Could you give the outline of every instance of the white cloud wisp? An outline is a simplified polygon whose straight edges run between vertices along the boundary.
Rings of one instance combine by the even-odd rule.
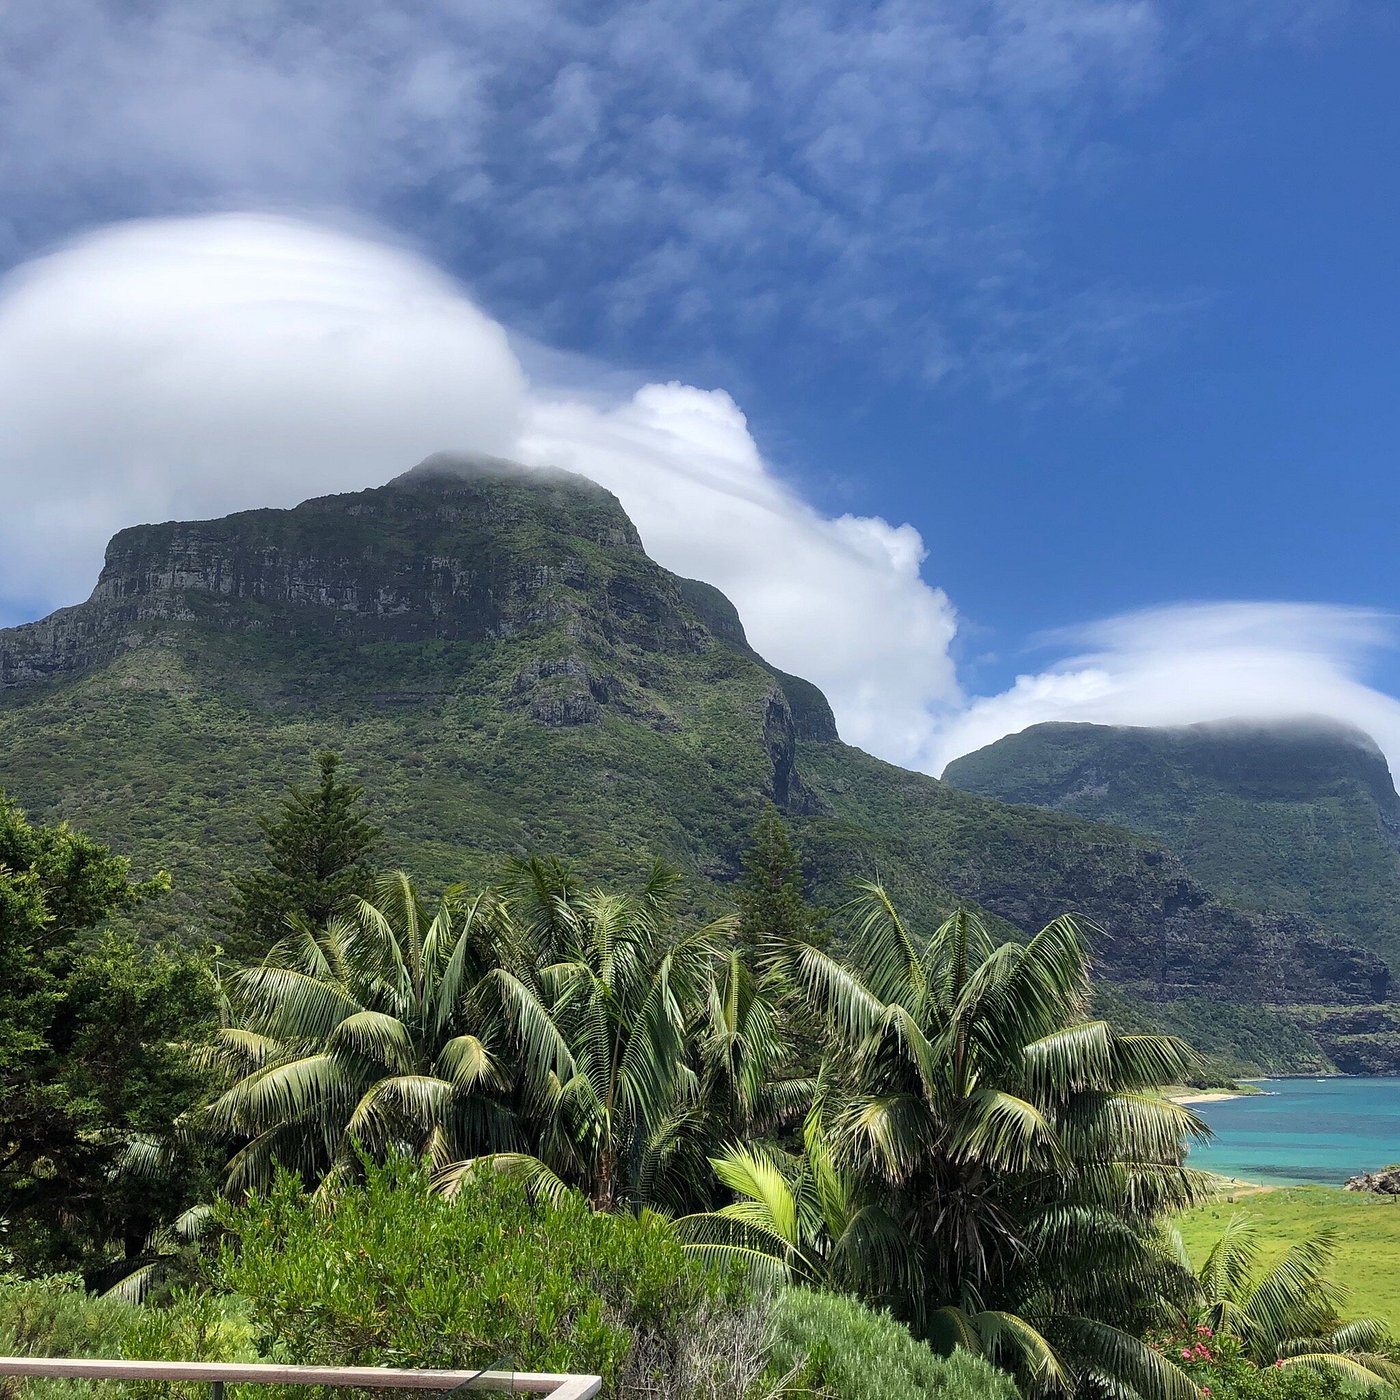
[[[0,8],[0,264],[97,219],[247,206],[353,210],[404,228],[478,269],[493,304],[539,337],[626,355],[647,335],[651,357],[677,364],[782,340],[797,372],[843,345],[850,365],[894,376],[961,376],[1005,394],[1028,383],[1074,393],[1151,350],[1199,298],[1055,272],[1036,196],[1054,188],[1078,189],[1139,149],[1120,114],[1137,109],[1194,60],[1294,30],[1300,17],[1338,0],[1237,0],[1195,7],[1159,0],[742,0],[624,1],[584,10],[552,0],[333,3],[329,0],[46,0]]]

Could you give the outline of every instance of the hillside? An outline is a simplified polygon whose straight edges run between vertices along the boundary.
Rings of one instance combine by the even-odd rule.
[[[1385,957],[1392,969],[1400,972],[1400,805],[1385,758],[1368,735],[1322,719],[1273,725],[1215,724],[1163,729],[1075,724],[1040,724],[951,763],[944,774],[946,783],[1011,803],[1029,803],[1117,825],[1155,838],[1173,850],[1196,878],[1231,901],[1260,910],[1299,911]]]
[[[1260,911],[1295,911],[1385,959],[1393,971],[1400,968],[1400,803],[1385,758],[1367,734],[1320,718],[1277,724],[1205,724],[1165,729],[1074,724],[1039,724],[951,763],[943,775],[947,783],[1003,801],[1039,806],[1121,826],[1168,845],[1195,878],[1235,904]],[[1387,1062],[1400,1035],[1400,1015],[1386,1007],[1359,1013],[1318,1006],[1302,1019],[1336,1039],[1346,1067],[1362,1070]]]
[[[816,896],[838,903],[850,877],[877,873],[915,915],[933,917],[962,897],[1027,930],[1068,909],[1102,925],[1095,952],[1127,1009],[1202,1028],[1205,1043],[1277,1069],[1327,1063],[1311,1033],[1282,1008],[1301,1002],[1344,1006],[1357,1016],[1387,995],[1390,974],[1376,955],[1291,913],[1245,911],[1221,902],[1154,841],[1065,814],[1008,806],[878,761],[842,743],[818,688],[771,668],[749,648],[736,611],[714,588],[674,576],[651,561],[616,498],[584,479],[475,458],[432,459],[382,488],[209,521],[136,527],[116,535],[90,600],[0,635],[0,784],[40,818],[68,817],[151,867],[171,868],[177,889],[156,922],[201,934],[207,909],[254,839],[253,820],[320,747],[338,748],[374,796],[390,859],[435,882],[488,872],[504,852],[560,851],[600,878],[630,878],[652,853],[692,871],[700,903],[721,906],[751,825],[768,799],[785,808],[806,850]]]

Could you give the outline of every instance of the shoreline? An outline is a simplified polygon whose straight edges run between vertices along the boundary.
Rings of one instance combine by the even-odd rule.
[[[1164,1095],[1172,1103],[1187,1105],[1207,1103],[1254,1096],[1269,1092],[1257,1086],[1264,1081],[1243,1081],[1253,1086],[1247,1088],[1228,1089],[1193,1090],[1188,1088],[1174,1089]]]
[[[1242,1197],[1264,1194],[1290,1189],[1282,1184],[1252,1181],[1242,1178],[1211,1173],[1217,1180],[1217,1198],[1226,1197],[1232,1201]]]
[[[1166,1096],[1171,1102],[1184,1105],[1189,1105],[1214,1102],[1249,1096],[1246,1092],[1230,1090],[1211,1090],[1207,1091],[1190,1091],[1178,1094],[1173,1093]]]

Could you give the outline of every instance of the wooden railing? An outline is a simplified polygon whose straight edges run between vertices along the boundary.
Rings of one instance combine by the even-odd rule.
[[[368,1366],[355,1367],[32,1357],[0,1357],[0,1375],[129,1381],[201,1382],[210,1385],[211,1400],[223,1400],[223,1388],[226,1383],[272,1384],[448,1392],[463,1390],[499,1391],[541,1395],[550,1400],[591,1400],[602,1387],[598,1376],[565,1374],[397,1369]]]

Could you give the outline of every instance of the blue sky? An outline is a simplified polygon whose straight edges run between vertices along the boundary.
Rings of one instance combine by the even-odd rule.
[[[0,12],[0,264],[17,269],[60,242],[119,220],[267,210],[401,244],[457,280],[514,339],[525,366],[565,364],[578,392],[669,380],[726,392],[742,409],[765,472],[828,521],[848,515],[914,526],[926,550],[922,576],[957,615],[943,638],[929,597],[911,644],[949,653],[956,681],[927,670],[908,689],[944,736],[987,699],[981,720],[954,741],[889,741],[889,755],[933,767],[954,747],[1036,718],[1192,719],[1245,710],[1297,679],[1299,708],[1325,707],[1400,735],[1400,719],[1360,692],[1400,690],[1388,615],[1400,605],[1396,580],[1400,171],[1400,10],[1382,0],[926,0],[916,3],[709,3],[349,5],[239,0],[225,6],[60,0]],[[1184,687],[1194,665],[1252,676],[1209,700],[1164,711],[1141,693],[1169,635]],[[67,597],[11,577],[0,589],[0,619],[18,620]],[[860,714],[857,737],[879,750],[880,716]],[[1133,614],[1132,636],[1093,624]],[[857,686],[827,678],[858,714]]]

